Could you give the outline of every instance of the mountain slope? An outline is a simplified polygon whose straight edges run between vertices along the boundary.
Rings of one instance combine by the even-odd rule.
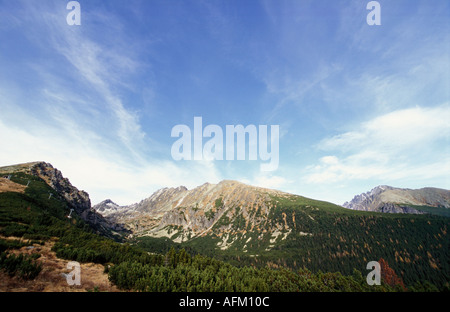
[[[425,277],[441,287],[447,284],[450,271],[448,260],[450,218],[429,215],[389,214],[352,210],[329,203],[282,192],[248,185],[234,181],[223,181],[217,184],[206,183],[191,190],[182,187],[161,189],[139,203],[120,208],[108,201],[94,209],[102,210],[108,220],[120,223],[132,232],[134,237],[130,241],[153,253],[166,252],[172,247],[221,259],[238,266],[277,267],[286,267],[294,269],[308,268],[314,272],[339,272],[349,275],[355,269],[363,271],[369,261],[383,259],[410,285]]]
[[[367,285],[361,273],[355,275],[344,276],[340,273],[312,273],[306,269],[298,273],[288,270],[260,269],[249,267],[238,268],[218,260],[199,255],[192,257],[183,250],[176,252],[171,250],[167,253],[149,253],[128,243],[119,243],[93,232],[91,227],[75,211],[69,219],[68,213],[72,206],[62,194],[58,193],[42,178],[23,172],[31,165],[8,167],[4,172],[8,173],[7,178],[0,178],[6,187],[0,188],[0,283],[1,291],[41,291],[45,290],[58,291],[101,290],[112,291],[116,288],[105,280],[107,272],[109,281],[121,289],[144,291],[254,291],[379,291],[394,290],[392,285],[385,284],[376,288]],[[81,286],[69,286],[65,276],[69,270],[66,266],[69,260],[81,263]],[[163,191],[152,199],[156,202],[165,198]],[[114,208],[111,202],[104,202],[108,207]],[[214,206],[218,207],[221,201],[215,201]],[[22,280],[25,273],[28,277]]]
[[[356,196],[349,202],[344,203],[343,206],[347,208],[357,210],[372,211],[392,213],[413,213],[418,214],[427,213],[449,215],[450,201],[450,191],[436,188],[408,189],[395,188],[390,186],[378,186],[368,192]]]
[[[122,224],[138,236],[171,237],[174,241],[179,242],[213,233],[217,235],[235,234],[247,230],[243,229],[247,227],[251,230],[260,230],[265,226],[267,231],[277,231],[287,228],[285,220],[273,227],[268,227],[270,212],[277,206],[273,198],[287,199],[292,197],[297,198],[301,197],[275,190],[247,185],[236,181],[226,180],[216,184],[206,183],[191,190],[182,186],[175,188],[164,188],[157,191],[148,198],[136,204],[120,207],[108,199],[92,208],[101,214],[111,222]],[[334,209],[342,209],[336,205]],[[243,224],[235,226],[239,221]]]
[[[79,214],[74,210],[73,219],[66,218],[77,202],[74,198],[83,199],[79,191],[49,164],[35,163],[2,168],[2,174],[8,175],[9,179],[2,178],[5,192],[0,192],[0,235],[7,237],[15,236],[23,239],[48,240],[57,237],[57,241],[52,248],[58,257],[82,262],[111,263],[121,266],[118,275],[126,274],[135,263],[156,265],[160,273],[169,270],[166,263],[168,258],[186,258],[186,253],[207,256],[238,266],[264,268],[289,268],[295,271],[307,269],[322,277],[321,272],[337,272],[349,276],[355,270],[365,272],[368,261],[384,261],[409,286],[419,282],[429,281],[441,289],[448,288],[450,272],[450,242],[449,238],[450,218],[431,215],[389,214],[351,210],[329,203],[268,189],[251,186],[234,181],[223,181],[217,184],[206,183],[191,190],[182,187],[161,189],[145,200],[123,208],[110,201],[104,202],[95,209],[105,214],[105,225],[113,225],[114,219],[133,232],[134,237],[125,244],[117,244],[91,232],[97,224],[88,223],[91,218],[82,219],[84,210]],[[172,247],[180,251],[179,256],[170,251]],[[136,249],[134,245],[145,248],[146,252]],[[132,273],[126,281],[134,279]],[[107,232],[96,231],[108,236]]]
[[[146,263],[152,263],[160,258],[128,244],[119,243],[120,238],[111,231],[106,221],[102,221],[96,213],[83,210],[90,201],[87,193],[78,190],[54,168],[50,164],[37,162],[4,167],[0,169],[0,291],[71,291],[102,290],[111,291],[116,290],[108,280],[107,272],[102,265],[109,265],[136,260]],[[80,286],[68,284],[65,275],[69,270],[66,266],[70,259],[81,263],[82,277]],[[94,222],[90,224],[91,216],[95,217]]]
[[[19,187],[23,193],[27,191],[31,194],[49,202],[58,202],[66,206],[65,211],[66,216],[71,215],[71,211],[96,230],[105,235],[109,236],[113,235],[112,230],[120,231],[121,229],[108,221],[100,214],[91,209],[91,201],[87,192],[79,190],[70,183],[69,179],[65,178],[61,172],[50,164],[45,162],[32,162],[28,163],[0,167],[0,192],[5,191],[16,191]],[[14,186],[16,190],[12,189]]]

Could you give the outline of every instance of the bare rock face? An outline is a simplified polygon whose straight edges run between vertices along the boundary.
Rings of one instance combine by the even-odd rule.
[[[421,214],[422,212],[415,208],[415,206],[424,206],[433,207],[450,208],[450,191],[448,190],[430,187],[418,189],[408,189],[396,188],[389,186],[378,186],[368,192],[357,195],[349,202],[344,203],[343,207],[356,210],[373,211],[392,213],[408,213]]]
[[[57,169],[53,168],[51,164],[43,162],[39,162],[34,165],[30,168],[30,173],[41,178],[59,194],[62,195],[75,211],[79,215],[84,219],[87,220],[89,217],[91,205],[89,194],[84,191],[81,191],[72,185],[68,179],[63,177],[62,173]]]
[[[232,221],[239,216],[245,223],[257,227],[267,220],[272,203],[271,196],[291,196],[289,194],[274,190],[251,186],[236,181],[226,180],[216,184],[206,183],[191,190],[183,186],[172,188],[164,188],[157,191],[148,198],[138,203],[117,208],[107,200],[93,207],[111,222],[123,224],[136,235],[147,235],[157,237],[170,237],[172,230],[181,233],[178,239],[182,241],[192,237],[206,235],[216,225],[216,232],[226,233],[232,231]],[[220,218],[230,221],[219,223]]]
[[[383,203],[378,207],[376,211],[382,212],[385,213],[399,213],[418,214],[423,214],[425,213],[414,208],[410,207],[406,205],[400,205],[392,203]]]

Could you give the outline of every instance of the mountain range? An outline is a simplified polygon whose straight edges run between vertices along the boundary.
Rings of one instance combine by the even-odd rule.
[[[237,266],[248,266],[298,269],[306,268],[316,272],[338,272],[351,275],[354,269],[364,271],[369,261],[383,259],[409,284],[425,277],[440,287],[447,285],[450,268],[448,261],[450,218],[444,216],[449,208],[449,191],[432,188],[411,190],[380,186],[367,193],[361,194],[342,206],[276,190],[253,186],[228,179],[216,184],[206,183],[190,190],[183,186],[160,189],[147,198],[137,203],[125,206],[119,206],[109,199],[91,207],[88,193],[79,190],[52,165],[44,162],[34,162],[0,168],[0,196],[0,206],[7,208],[13,194],[26,194],[26,202],[39,204],[40,209],[47,210],[56,205],[53,215],[66,220],[71,211],[97,233],[123,243],[135,245],[153,254],[161,254],[172,248],[215,258]],[[11,224],[13,217],[2,222],[15,229],[19,224]],[[7,232],[4,227],[0,225],[0,232]],[[20,196],[16,205],[22,206]],[[402,212],[398,213],[383,213],[379,212]]]
[[[172,188],[162,188],[140,202],[125,206],[119,206],[110,199],[104,200],[92,208],[113,224],[119,224],[137,236],[172,237],[174,242],[182,242],[192,238],[210,233],[214,230],[216,234],[234,234],[231,223],[224,225],[218,224],[218,221],[231,220],[238,216],[242,216],[243,223],[252,225],[249,230],[264,228],[267,224],[270,212],[276,205],[273,198],[294,199],[306,199],[300,196],[275,190],[247,185],[236,181],[224,180],[217,184],[206,183],[191,190],[183,186]],[[349,202],[345,202],[342,206],[349,209],[356,210],[389,213],[432,214],[450,216],[450,190],[429,187],[420,189],[405,189],[388,186],[377,186],[370,191],[356,196]],[[271,229],[265,228],[278,236],[282,228],[288,229],[286,222],[281,222]]]
[[[239,216],[246,225],[250,225],[249,231],[264,228],[268,221],[271,209],[276,206],[272,199],[276,197],[288,198],[294,195],[279,191],[247,185],[236,181],[225,180],[217,184],[206,183],[191,190],[183,186],[172,188],[164,188],[157,191],[148,198],[136,204],[121,207],[110,200],[105,200],[92,208],[112,223],[122,224],[137,236],[172,237],[175,229],[177,234],[174,241],[180,242],[196,237],[205,235],[214,231],[217,234],[229,234],[233,235],[242,228],[234,230],[231,222],[223,223],[227,220],[234,220]],[[277,229],[285,228],[284,224],[276,224]]]

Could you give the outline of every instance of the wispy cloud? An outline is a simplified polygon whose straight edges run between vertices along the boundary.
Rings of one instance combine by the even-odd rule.
[[[450,117],[450,107],[447,103],[441,106],[430,108],[416,107],[394,111],[380,116],[356,126],[353,130],[322,140],[316,147],[324,153],[335,153],[320,158],[318,164],[308,167],[305,179],[312,183],[330,183],[344,181],[377,179],[388,181],[405,179],[416,180],[424,180],[425,177],[444,180],[448,176],[450,161],[448,154],[448,146],[450,138],[450,125],[448,121]]]
[[[90,18],[95,18],[99,28],[112,26],[115,30],[100,38],[81,27],[70,27],[65,22],[65,6],[60,6],[57,1],[41,4],[23,2],[23,16],[27,16],[27,22],[16,27],[25,27],[28,41],[53,58],[45,63],[29,62],[24,65],[30,77],[38,77],[39,82],[34,87],[31,103],[19,81],[8,81],[14,88],[0,88],[0,94],[2,113],[0,117],[0,139],[2,146],[0,161],[1,165],[39,160],[50,162],[56,167],[78,187],[88,191],[94,204],[109,197],[121,204],[128,204],[143,199],[160,187],[185,185],[190,188],[202,184],[206,181],[218,182],[220,176],[214,164],[209,162],[177,163],[168,160],[153,158],[147,153],[151,142],[151,147],[161,148],[160,144],[148,138],[134,105],[123,100],[125,91],[135,91],[136,85],[129,85],[130,78],[148,65],[132,57],[141,51],[128,47],[137,45],[128,41],[127,35],[112,14],[106,15],[94,10],[87,10],[82,23],[88,23]],[[34,34],[43,34],[47,35],[36,40]],[[198,173],[194,177],[192,171]]]
[[[284,1],[197,1],[193,4],[168,1],[82,1],[82,24],[79,28],[66,25],[67,2],[59,0],[31,1],[26,0],[0,1],[0,140],[2,144],[1,164],[34,160],[50,161],[67,175],[74,184],[92,193],[93,202],[107,196],[124,204],[142,199],[158,187],[186,184],[190,187],[224,178],[246,181],[252,184],[282,189],[329,200],[334,188],[334,199],[343,196],[340,187],[351,184],[346,197],[367,189],[355,191],[355,187],[373,187],[375,183],[399,182],[402,187],[410,183],[448,186],[448,108],[450,76],[449,44],[450,40],[449,24],[445,22],[450,6],[445,0],[433,5],[428,1],[399,1],[382,3],[382,26],[374,28],[366,24],[366,3],[346,0]],[[275,174],[258,173],[259,164],[248,162],[175,162],[170,158],[171,126],[191,122],[194,116],[208,117],[208,123],[227,124],[280,124],[280,168]]]
[[[356,131],[351,131],[328,138],[319,143],[319,148],[326,150],[336,149],[347,150],[361,150],[361,147],[369,148],[379,152],[381,148],[391,153],[403,151],[410,148],[426,146],[443,138],[447,138],[450,133],[450,125],[447,118],[450,116],[450,106],[447,104],[441,106],[430,108],[415,107],[411,108],[394,111],[390,113],[382,115],[361,124]]]
[[[2,153],[0,153],[0,166],[31,161],[46,161],[62,171],[65,177],[68,177],[73,184],[80,189],[86,190],[90,195],[92,203],[95,204],[108,197],[122,205],[130,204],[141,200],[149,196],[159,188],[183,185],[192,188],[202,184],[206,181],[217,182],[221,180],[220,174],[215,167],[214,163],[198,162],[188,163],[176,163],[169,161],[153,159],[143,164],[124,160],[122,155],[113,150],[109,150],[98,141],[84,136],[82,140],[73,139],[66,130],[45,126],[45,124],[34,125],[40,131],[36,132],[29,131],[6,124],[0,120],[0,139],[2,143]],[[81,130],[80,135],[86,134]],[[191,174],[195,171],[196,175]]]
[[[126,107],[116,89],[120,76],[130,74],[137,66],[136,62],[132,60],[125,54],[111,53],[107,47],[103,47],[93,41],[77,33],[68,33],[65,31],[64,37],[65,41],[57,40],[53,40],[56,50],[60,52],[76,70],[75,75],[79,75],[80,79],[84,79],[94,89],[93,92],[102,99],[102,108],[107,111],[109,110],[115,119],[117,127],[116,132],[122,143],[138,158],[139,152],[136,147],[141,146],[144,138],[145,134],[141,127],[138,115],[130,109]],[[61,29],[67,29],[66,26]]]

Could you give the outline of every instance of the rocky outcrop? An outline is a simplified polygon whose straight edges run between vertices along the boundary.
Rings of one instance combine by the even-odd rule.
[[[63,176],[62,172],[55,168],[50,163],[42,162],[32,162],[28,163],[20,164],[0,168],[0,175],[3,173],[8,173],[12,174],[18,172],[22,172],[40,178],[54,190],[54,195],[59,195],[66,201],[70,209],[73,209],[75,213],[92,226],[92,228],[104,234],[109,235],[111,229],[119,231],[119,230],[124,229],[119,225],[110,222],[103,217],[103,216],[92,209],[89,195],[86,191],[79,190],[71,184],[69,180]]]
[[[88,219],[91,208],[91,204],[89,194],[84,191],[79,190],[71,184],[69,180],[62,175],[61,171],[53,167],[50,163],[42,162],[31,162],[27,163],[3,167],[0,168],[0,174],[6,172],[10,173],[21,172],[39,177],[46,183],[68,202],[69,206],[74,209],[76,213],[84,219]]]
[[[91,204],[88,192],[78,190],[77,188],[72,185],[68,179],[63,177],[62,172],[55,168],[51,164],[43,162],[39,162],[30,167],[30,173],[41,178],[60,195],[62,196],[82,219],[87,220],[93,218],[91,208]]]
[[[384,213],[399,213],[418,214],[423,214],[425,213],[414,208],[404,205],[400,205],[392,203],[384,203],[378,207],[376,211]]]

